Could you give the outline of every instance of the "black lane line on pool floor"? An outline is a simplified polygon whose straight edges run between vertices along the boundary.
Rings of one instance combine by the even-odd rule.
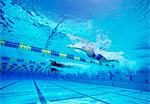
[[[34,81],[34,84],[36,88],[38,94],[41,104],[47,104],[46,100],[45,99],[37,85],[35,81],[36,80],[32,80]]]
[[[16,81],[12,83],[11,83],[0,88],[0,90],[1,90],[10,86],[15,84],[19,82],[21,80],[17,81]]]
[[[104,101],[91,96],[81,93],[71,89],[65,87],[60,85],[54,84],[56,83],[50,83],[56,86],[61,87],[61,88],[66,89],[79,94],[93,99],[104,103],[107,104],[111,104],[109,103]]]

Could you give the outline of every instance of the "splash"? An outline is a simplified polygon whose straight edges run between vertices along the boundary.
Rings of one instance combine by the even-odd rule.
[[[105,50],[109,48],[112,44],[112,42],[108,37],[108,35],[99,33],[100,34],[96,35],[96,48],[103,50]]]

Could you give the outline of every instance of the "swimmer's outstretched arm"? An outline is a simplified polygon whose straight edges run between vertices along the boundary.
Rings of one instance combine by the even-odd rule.
[[[67,47],[76,49],[84,51],[83,50],[83,49],[74,45],[69,44],[71,45],[66,45]]]
[[[89,41],[85,39],[81,38],[77,36],[75,36],[71,34],[66,34],[70,39],[71,40],[79,40],[81,42],[88,43]]]

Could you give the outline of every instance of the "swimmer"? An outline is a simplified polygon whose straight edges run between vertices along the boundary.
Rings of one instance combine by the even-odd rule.
[[[50,72],[53,73],[59,73],[61,71],[55,68],[51,68]]]
[[[52,60],[48,60],[52,63],[49,64],[52,66],[61,67],[65,67],[65,65]]]
[[[74,44],[67,45],[67,47],[77,49],[83,51],[91,58],[95,59],[99,61],[106,62],[119,62],[125,60],[123,56],[121,56],[125,53],[121,52],[109,52],[105,50],[99,49],[97,45],[98,42],[91,42],[85,39],[69,34],[66,35],[68,36],[70,40],[78,40],[78,42]]]
[[[71,66],[60,63],[57,62],[52,60],[48,60],[50,61],[50,65],[47,66],[46,69],[50,67],[51,69],[51,66],[63,68],[66,67],[64,68],[69,68],[73,66]]]

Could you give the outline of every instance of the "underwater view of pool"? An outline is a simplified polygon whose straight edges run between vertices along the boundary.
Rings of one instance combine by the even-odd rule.
[[[150,24],[150,0],[0,0],[0,104],[81,104],[150,104]]]

